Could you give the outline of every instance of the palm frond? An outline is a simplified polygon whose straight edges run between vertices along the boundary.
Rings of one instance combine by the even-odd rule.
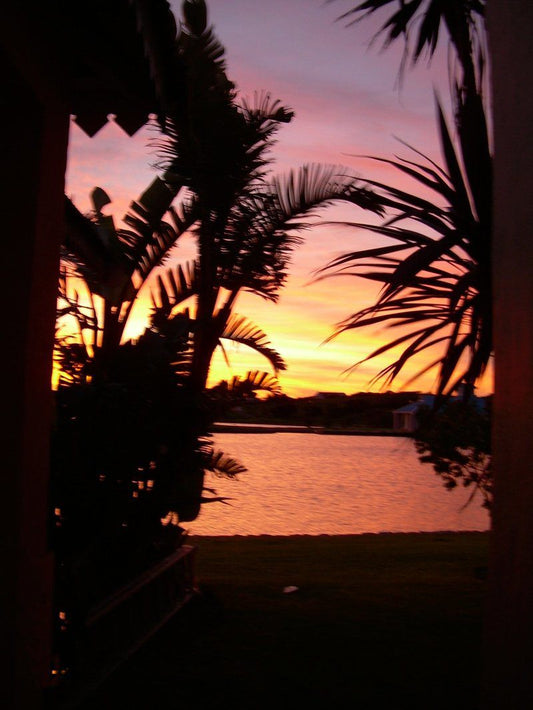
[[[124,220],[130,229],[118,229],[118,236],[124,246],[124,250],[130,262],[132,275],[142,282],[146,280],[154,268],[163,262],[169,251],[183,234],[192,228],[198,217],[194,201],[182,202],[178,208],[173,208],[171,214],[174,225],[162,220],[162,216],[170,209],[173,200],[181,188],[180,184],[173,183],[172,190],[168,182],[156,178],[148,189],[138,200],[131,203]]]
[[[310,164],[302,166],[299,170],[290,172],[285,176],[275,177],[267,191],[272,198],[267,207],[289,227],[295,228],[294,221],[303,216],[312,216],[312,210],[319,206],[325,206],[335,201],[349,202],[367,210],[380,214],[382,209],[373,192],[362,186],[360,180],[347,173],[344,167],[332,165]],[[303,228],[299,222],[296,227]]]
[[[151,298],[154,311],[163,315],[168,318],[172,311],[191,297],[198,293],[198,263],[195,261],[189,261],[183,265],[179,264],[174,267],[169,268],[163,273],[159,275],[156,280],[156,285],[151,288]]]
[[[277,351],[270,347],[270,342],[265,333],[252,323],[245,318],[234,314],[229,320],[220,336],[221,339],[226,339],[243,344],[255,350],[269,360],[276,372],[286,369],[286,364],[281,356]]]
[[[249,394],[250,392],[263,391],[273,393],[281,393],[281,388],[278,379],[274,376],[267,372],[254,370],[255,371],[248,371],[244,377],[234,376],[227,384],[227,389],[228,393],[241,394]]]
[[[235,459],[227,455],[222,451],[211,448],[203,455],[203,464],[205,469],[212,472],[216,475],[230,478],[234,478],[238,475],[247,471],[247,468]]]
[[[380,371],[374,380],[390,385],[412,358],[431,348],[440,348],[442,355],[430,367],[438,365],[438,395],[450,394],[459,381],[471,388],[484,372],[492,353],[491,300],[490,259],[490,228],[485,216],[491,205],[490,179],[477,186],[477,198],[468,178],[477,174],[467,168],[474,154],[462,152],[462,142],[455,148],[441,108],[437,101],[437,111],[445,168],[413,161],[380,159],[432,191],[436,196],[435,201],[376,181],[368,181],[378,192],[382,205],[391,215],[381,224],[345,223],[390,239],[387,245],[347,253],[339,256],[318,272],[318,278],[335,274],[351,274],[381,283],[381,290],[374,304],[357,312],[339,324],[333,336],[357,328],[381,325],[403,329],[402,334],[376,349],[356,366],[401,346],[403,350],[399,357]],[[490,154],[484,154],[485,165],[491,166]],[[488,142],[481,143],[488,151]],[[424,366],[419,374],[428,370]]]
[[[294,113],[292,110],[282,104],[280,100],[272,98],[270,92],[261,91],[263,92],[255,92],[253,102],[250,101],[245,98],[241,100],[241,107],[244,114],[248,120],[259,120],[261,123],[270,121],[288,123],[292,120]]]
[[[431,59],[437,47],[441,27],[444,26],[456,51],[465,72],[470,71],[465,65],[472,64],[472,45],[478,34],[478,23],[484,19],[486,0],[411,0],[365,0],[341,15],[338,20],[348,20],[349,25],[359,22],[388,6],[393,6],[392,12],[375,35],[374,40],[385,34],[384,44],[386,48],[402,36],[406,40],[402,68],[410,56],[414,64],[426,53]],[[416,40],[412,41],[411,32],[417,28]]]
[[[96,289],[98,284],[110,281],[114,282],[122,280],[127,272],[127,263],[122,254],[120,248],[113,248],[97,225],[78,210],[69,198],[65,197],[65,234],[63,242],[68,254],[68,258],[75,263],[78,273]]]
[[[307,165],[298,170],[275,179],[242,197],[230,211],[224,233],[219,238],[218,246],[223,277],[227,288],[231,289],[234,282],[238,281],[243,288],[275,301],[279,290],[285,281],[292,251],[303,240],[298,233],[309,228],[321,209],[335,201],[343,201],[377,212],[381,211],[377,201],[369,189],[361,186],[358,180],[343,169],[335,166]]]

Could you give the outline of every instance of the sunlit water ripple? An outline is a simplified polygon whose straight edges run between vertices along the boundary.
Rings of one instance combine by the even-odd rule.
[[[217,494],[231,498],[230,505],[216,503],[204,505],[198,519],[185,525],[191,534],[208,535],[239,535],[339,534],[455,530],[487,530],[490,524],[487,511],[481,508],[479,496],[465,508],[470,491],[459,488],[451,492],[446,490],[430,465],[419,463],[412,439],[400,437],[344,436],[282,432],[263,434],[216,433],[215,446],[241,460],[250,469],[236,480],[208,477],[205,484],[216,489]]]

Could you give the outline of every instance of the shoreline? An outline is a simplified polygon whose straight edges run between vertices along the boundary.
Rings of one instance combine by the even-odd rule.
[[[392,430],[382,429],[344,429],[297,425],[248,423],[216,422],[211,427],[211,433],[243,433],[247,434],[292,433],[300,433],[324,435],[372,436],[377,436],[400,437],[411,438],[409,433]]]
[[[405,538],[411,536],[416,537],[447,536],[451,537],[456,536],[471,536],[480,535],[485,536],[490,534],[490,529],[485,530],[454,530],[424,531],[392,532],[386,531],[375,533],[371,532],[353,533],[328,533],[310,534],[306,533],[272,534],[267,533],[255,534],[243,534],[238,533],[223,535],[191,533],[186,536],[185,542],[197,539],[202,540],[233,540],[231,539],[271,540],[275,541],[282,540],[305,540],[313,538],[318,539],[326,538],[331,539],[348,540],[354,538],[360,539],[364,537],[373,538],[385,538],[400,537]]]

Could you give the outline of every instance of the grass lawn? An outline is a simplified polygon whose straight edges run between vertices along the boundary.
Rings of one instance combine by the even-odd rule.
[[[198,546],[197,567],[200,594],[84,704],[82,709],[223,708],[373,708],[476,709],[479,680],[481,633],[488,537],[483,533],[434,533],[333,536],[191,538],[191,543]],[[284,586],[298,586],[298,591],[283,593]]]

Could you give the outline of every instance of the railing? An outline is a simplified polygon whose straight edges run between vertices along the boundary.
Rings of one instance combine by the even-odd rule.
[[[72,632],[72,656],[75,667],[63,670],[64,678],[52,692],[54,708],[74,708],[86,696],[136,651],[172,617],[195,593],[194,563],[196,547],[183,544],[180,548],[117,590],[112,594],[90,609],[80,627]]]

